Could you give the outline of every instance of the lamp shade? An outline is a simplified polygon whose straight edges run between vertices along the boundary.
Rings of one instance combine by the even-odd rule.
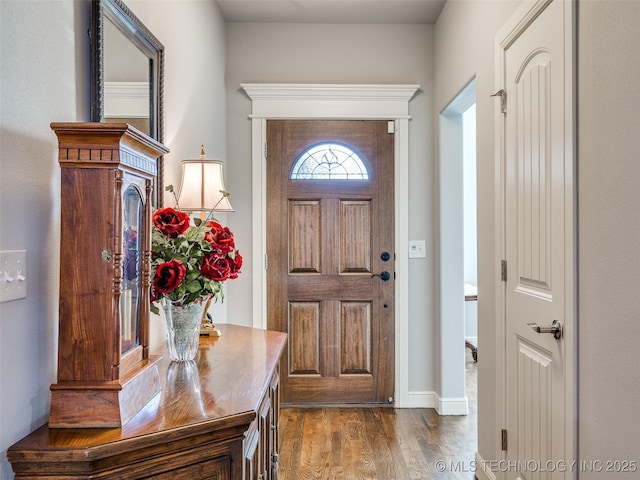
[[[181,209],[191,211],[201,211],[232,212],[234,211],[227,196],[222,193],[226,191],[223,176],[223,165],[221,161],[199,159],[201,160],[182,160],[182,177],[178,200]]]

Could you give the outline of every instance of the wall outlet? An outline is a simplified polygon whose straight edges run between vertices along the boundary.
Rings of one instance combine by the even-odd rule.
[[[0,303],[19,299],[27,297],[27,279],[26,256],[26,250],[16,250],[12,251],[0,251]]]
[[[426,240],[415,240],[413,241],[409,241],[409,258],[426,258]]]

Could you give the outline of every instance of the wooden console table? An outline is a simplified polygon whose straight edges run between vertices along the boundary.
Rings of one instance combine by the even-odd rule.
[[[121,428],[50,428],[44,425],[8,449],[7,456],[13,467],[17,479],[188,479],[212,479],[277,480],[279,389],[278,363],[286,341],[285,333],[229,325],[219,325],[222,337],[201,337],[199,352],[194,363],[171,363],[166,355],[159,363],[162,391]]]

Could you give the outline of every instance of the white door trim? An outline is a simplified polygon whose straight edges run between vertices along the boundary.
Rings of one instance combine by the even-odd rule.
[[[564,158],[571,160],[565,162],[565,216],[568,220],[565,225],[565,323],[563,327],[566,357],[565,382],[565,460],[569,463],[577,458],[577,419],[578,415],[577,380],[577,333],[576,322],[577,302],[575,284],[577,280],[576,243],[577,202],[576,198],[575,119],[575,35],[575,1],[562,1],[564,14],[564,47],[565,67],[564,81],[565,121],[564,125],[565,147]],[[506,428],[507,423],[506,358],[507,344],[506,329],[506,283],[501,280],[500,259],[506,258],[506,240],[505,173],[506,169],[505,146],[506,122],[497,96],[494,109],[495,127],[495,232],[496,238],[495,253],[497,261],[495,267],[495,295],[496,322],[496,360],[495,371],[497,387],[496,418],[501,425],[496,425],[496,459],[506,459],[506,452],[500,451],[501,439],[501,428]],[[505,51],[544,10],[553,0],[525,0],[495,36],[495,87],[496,92],[506,87],[505,70]],[[509,111],[509,101],[507,97],[507,111]],[[576,470],[570,478],[576,478]],[[507,472],[503,472],[498,478],[502,478]]]
[[[464,244],[463,165],[464,161],[463,144],[463,113],[476,102],[476,81],[475,76],[463,87],[439,114],[439,139],[440,149],[438,163],[439,199],[439,246],[440,275],[439,284],[440,364],[439,404],[436,408],[440,415],[468,415],[468,399],[466,391],[465,344],[465,328],[464,273],[465,269]]]
[[[252,125],[252,252],[254,260],[252,270],[253,292],[253,327],[265,329],[267,324],[266,305],[266,166],[266,119],[387,119],[395,123],[394,185],[396,270],[395,293],[395,406],[400,408],[410,405],[408,378],[409,363],[408,358],[409,331],[408,327],[408,143],[409,102],[420,85],[328,85],[306,84],[240,84],[252,101],[251,121]]]

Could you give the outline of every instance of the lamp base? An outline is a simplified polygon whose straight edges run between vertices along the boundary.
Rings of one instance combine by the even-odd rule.
[[[208,336],[219,337],[223,334],[222,333],[219,329],[216,329],[214,324],[209,322],[205,323],[202,323],[200,327],[200,336]]]
[[[210,336],[219,337],[222,335],[221,331],[215,328],[211,314],[208,313],[208,310],[211,303],[211,297],[209,297],[206,303],[201,320],[200,331],[200,336]]]

